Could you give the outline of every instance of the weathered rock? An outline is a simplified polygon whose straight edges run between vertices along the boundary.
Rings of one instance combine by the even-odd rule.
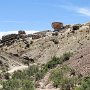
[[[18,33],[19,35],[24,34],[26,34],[25,31],[20,30],[19,32],[18,30]]]
[[[71,28],[71,25],[65,25],[64,28],[66,29]]]
[[[2,43],[5,42],[13,40],[18,39],[18,34],[10,34],[8,35],[2,36],[2,42],[1,40]]]
[[[74,24],[76,25],[73,25],[72,29],[75,30],[79,30],[79,28],[83,25],[79,24]]]
[[[63,23],[61,22],[53,22],[52,25],[52,29],[53,27],[54,31],[60,31],[63,27]]]
[[[41,38],[41,35],[33,34],[32,37],[32,39],[37,39]]]
[[[28,61],[30,62],[34,62],[34,59],[27,57],[29,56],[24,56],[23,58]]]
[[[53,31],[52,36],[58,36],[58,32],[54,32]]]
[[[0,38],[0,44],[2,40]]]
[[[29,34],[26,36],[31,38],[33,34]]]
[[[25,47],[26,50],[28,47],[29,49],[30,45],[28,42]]]

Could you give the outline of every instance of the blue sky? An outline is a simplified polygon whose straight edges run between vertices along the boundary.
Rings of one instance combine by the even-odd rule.
[[[64,23],[65,24],[83,23],[90,21],[90,0],[0,0],[0,33],[4,32],[4,33],[8,31],[9,32],[20,30],[28,30],[35,31],[35,30],[39,31],[43,30],[52,29],[51,27],[51,23],[54,21],[59,21]]]

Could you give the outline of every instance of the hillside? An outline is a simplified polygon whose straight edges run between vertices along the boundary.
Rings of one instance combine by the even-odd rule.
[[[63,73],[65,77],[72,78],[72,77],[70,74],[72,70],[74,70],[73,74],[75,74],[75,78],[76,78],[80,75],[83,76],[78,79],[81,79],[85,77],[90,75],[90,23],[85,23],[87,24],[66,25],[59,31],[53,31],[47,30],[42,32],[38,32],[33,34],[28,34],[28,35],[23,31],[19,31],[19,34],[14,36],[14,34],[12,40],[10,36],[10,40],[6,38],[3,37],[0,44],[0,64],[1,80],[1,84],[2,86],[2,82],[5,77],[4,75],[8,72],[12,76],[15,70],[15,72],[21,69],[21,72],[28,69],[28,67],[30,67],[34,65],[40,69],[41,71],[42,66],[46,65],[47,68],[42,78],[39,79],[41,80],[35,80],[35,78],[32,74],[34,84],[37,85],[36,88],[36,90],[58,90],[60,87],[60,90],[80,90],[78,89],[73,88],[65,89],[61,89],[61,87],[57,85],[58,86],[53,86],[52,82],[53,83],[54,82],[51,77],[51,79],[52,81],[49,80],[51,75],[52,78],[53,76],[53,70],[56,71],[58,70],[57,69],[65,71],[67,73]],[[52,64],[53,63],[49,61],[54,60],[53,57],[58,57],[55,59],[60,58],[58,59],[63,61],[61,64],[60,62],[56,64],[54,62],[52,69],[51,67],[52,65],[49,67],[47,67],[48,63]],[[70,59],[62,59],[59,57],[65,57],[64,54]],[[67,56],[69,56],[68,52],[72,53],[74,54],[69,57]],[[18,90],[24,90],[19,88]],[[37,70],[35,73],[40,71]],[[69,68],[71,69],[66,69],[64,68]],[[6,90],[8,89],[4,89],[2,90]],[[77,83],[79,83],[78,80]],[[18,76],[18,71],[17,74]],[[26,90],[28,89],[23,89]],[[62,70],[61,68],[62,66]],[[55,72],[57,73],[59,72]],[[36,73],[35,75],[37,75]],[[30,83],[29,81],[28,83]],[[34,90],[33,88],[32,90]]]

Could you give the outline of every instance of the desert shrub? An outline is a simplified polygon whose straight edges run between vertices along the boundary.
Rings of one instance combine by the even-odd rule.
[[[18,70],[17,72],[16,70],[12,76],[13,79],[25,79],[27,75],[26,72],[27,71],[22,71]]]
[[[36,73],[35,78],[36,81],[42,79],[46,73],[44,70],[40,70],[40,71]]]
[[[53,80],[53,84],[56,88],[57,86],[58,88],[61,83],[63,76],[62,70],[58,68],[59,69],[54,69],[51,73],[51,77],[50,78],[52,82]]]
[[[55,67],[59,64],[62,64],[62,59],[54,56],[51,61],[49,61],[46,65],[47,68],[51,69]]]
[[[44,76],[48,71],[49,69],[45,66],[47,65],[43,65],[43,67],[41,67],[41,68],[35,75],[35,77],[36,81],[42,79]]]
[[[22,80],[22,87],[23,85],[22,90],[35,90],[34,83],[33,85],[32,81],[25,79],[27,80]]]
[[[39,68],[37,66],[33,65],[31,66],[26,70],[21,71],[19,70],[15,72],[14,73],[12,77],[14,79],[26,79],[26,78],[30,79],[30,77],[36,74],[39,70]]]
[[[55,57],[55,56],[48,62],[44,65],[42,66],[41,70],[38,71],[35,76],[36,80],[39,80],[43,78],[44,76],[48,71],[49,70],[55,68],[58,64],[62,64],[64,61],[69,60],[69,59],[72,54],[72,53],[69,52],[64,54],[59,58],[60,57]],[[63,69],[69,69],[67,67],[65,68],[65,66]]]
[[[38,71],[39,73],[39,67],[35,65],[33,65],[29,67],[26,71],[27,71],[27,75],[32,76],[36,74]]]
[[[53,83],[54,87],[58,88],[57,87],[61,88],[61,90],[71,90],[69,89],[74,87],[74,82],[75,84],[76,79],[72,78],[68,78],[68,77],[64,75],[70,72],[70,68],[68,66],[64,66],[61,68],[59,67],[52,70],[51,74],[50,79]]]
[[[55,67],[59,64],[61,64],[66,61],[69,60],[73,53],[69,52],[66,52],[68,53],[64,53],[59,59],[59,57],[55,57],[55,56],[48,62],[47,63],[45,66],[46,67],[49,69],[51,69]]]
[[[34,90],[34,84],[32,82],[33,78],[32,80],[31,76],[35,75],[38,71],[39,70],[37,66],[33,65],[34,66],[31,66],[26,70],[21,71],[19,70],[13,73],[15,74],[12,75],[12,79],[6,80],[8,81],[3,82],[3,90]]]
[[[85,77],[82,81],[81,86],[76,90],[90,90],[90,77]]]
[[[21,80],[15,79],[11,79],[5,82],[3,82],[3,89],[1,90],[34,90],[34,85],[31,80],[25,79]]]

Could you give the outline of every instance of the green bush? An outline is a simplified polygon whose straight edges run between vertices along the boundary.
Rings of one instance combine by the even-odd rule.
[[[38,66],[32,65],[34,66],[31,66],[26,70],[21,71],[19,70],[15,72],[14,73],[12,77],[14,79],[24,79],[29,78],[37,73],[39,70]]]
[[[90,90],[90,77],[85,77],[82,81],[80,88],[77,89],[81,90]]]
[[[39,68],[38,66],[34,65],[31,66],[26,70],[21,71],[19,70],[13,73],[15,74],[12,75],[12,79],[6,80],[8,81],[3,82],[3,90],[34,90],[34,84],[32,83],[32,79],[33,80],[35,79],[36,81],[42,79],[47,72],[51,69],[55,68],[58,64],[62,64],[64,61],[69,60],[69,59],[71,55],[70,51],[69,53],[62,54],[64,55],[59,58],[54,56],[51,61],[48,62]],[[51,79],[54,83],[54,86],[57,87],[66,85],[66,84],[68,81],[68,79],[66,79],[64,80],[63,76],[69,69],[68,67],[64,66],[64,67],[57,69],[54,70],[51,75]],[[69,81],[70,83],[70,80]]]
[[[51,61],[49,61],[46,65],[47,68],[51,69],[55,67],[59,64],[62,64],[63,60],[62,62],[62,59],[59,58],[54,56]]]
[[[71,86],[73,88],[74,87],[75,79],[73,78],[69,78],[64,75],[70,72],[70,68],[66,67],[68,66],[63,66],[61,69],[60,67],[53,69],[55,70],[52,70],[51,74],[50,79],[53,83],[54,87],[57,87],[55,88],[60,87],[61,89],[62,90],[70,90]]]
[[[68,53],[63,54],[63,57],[62,55],[59,59],[59,57],[55,57],[55,56],[48,62],[42,66],[41,70],[39,70],[38,74],[37,72],[35,76],[36,80],[39,80],[43,78],[46,72],[47,74],[48,70],[55,68],[58,64],[61,64],[65,61],[69,59],[72,54],[73,53],[68,52]],[[65,67],[64,69],[66,69]]]
[[[14,73],[12,76],[13,79],[25,79],[27,75],[26,72],[27,71],[21,71],[19,70],[15,72]]]
[[[44,76],[46,72],[45,72],[42,70],[40,70],[40,71],[36,73],[35,78],[36,81],[42,79]]]
[[[1,90],[34,90],[34,85],[31,80],[25,79],[21,80],[15,79],[11,79],[5,82],[3,82],[3,89]]]
[[[35,65],[31,66],[25,71],[27,71],[27,75],[32,76],[36,74],[38,71],[39,73],[39,67]]]
[[[59,87],[61,84],[63,76],[63,73],[61,69],[59,67],[58,69],[54,69],[51,74],[50,79],[52,82],[53,80],[53,84],[55,87]]]
[[[55,56],[52,58],[53,59],[48,62],[47,63],[45,66],[46,68],[51,69],[55,67],[59,64],[61,64],[66,61],[69,60],[73,53],[69,52],[66,53],[65,53],[59,58],[60,57],[55,57]]]

